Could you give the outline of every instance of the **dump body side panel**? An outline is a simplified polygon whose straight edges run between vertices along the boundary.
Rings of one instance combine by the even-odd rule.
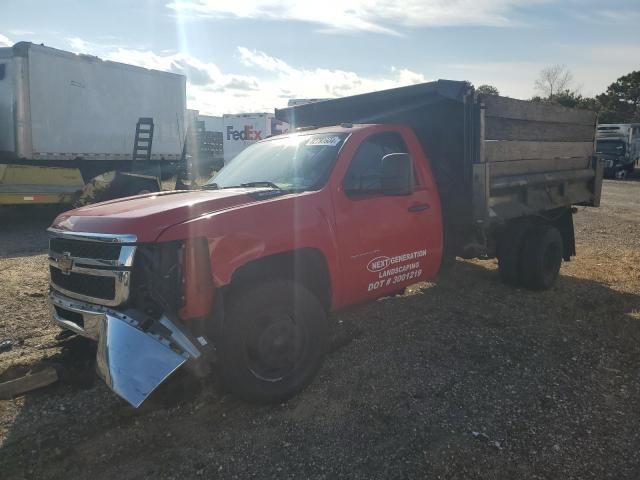
[[[507,220],[516,217],[576,204],[587,205],[596,205],[599,198],[601,175],[594,159],[594,141],[596,116],[594,112],[495,96],[482,96],[479,100],[481,110],[479,114],[483,123],[482,154],[474,169],[474,176],[484,184],[475,190],[484,190],[486,198],[486,209],[476,208],[476,221]]]

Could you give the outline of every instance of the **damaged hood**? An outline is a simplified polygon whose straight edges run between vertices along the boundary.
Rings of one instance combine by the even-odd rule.
[[[169,227],[203,215],[262,200],[256,193],[265,192],[265,190],[253,188],[233,188],[220,190],[174,191],[148,194],[108,201],[83,207],[60,214],[53,222],[52,228],[72,232],[83,232],[117,234],[135,234],[140,242],[148,242],[156,240],[161,233]]]

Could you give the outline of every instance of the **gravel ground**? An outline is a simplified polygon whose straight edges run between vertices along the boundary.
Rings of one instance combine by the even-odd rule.
[[[0,381],[34,368],[54,364],[62,377],[57,384],[12,400],[0,401],[0,478],[332,478],[587,478],[640,479],[640,346],[640,182],[605,181],[602,209],[583,209],[575,216],[579,257],[563,266],[561,277],[552,291],[537,293],[505,287],[498,282],[495,262],[459,262],[452,276],[435,284],[409,288],[404,296],[389,298],[336,314],[332,350],[315,382],[303,393],[283,405],[267,407],[245,404],[221,392],[215,378],[202,382],[178,374],[137,411],[108,391],[93,375],[93,345],[76,337],[61,346],[54,338],[57,331],[49,322],[45,299],[47,274],[44,251],[49,214],[13,216],[0,234],[0,338],[14,339],[14,349],[0,354]]]

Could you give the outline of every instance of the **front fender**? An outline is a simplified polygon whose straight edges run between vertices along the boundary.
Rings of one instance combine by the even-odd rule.
[[[184,240],[196,237],[205,237],[208,242],[212,280],[216,288],[229,284],[235,271],[247,263],[264,257],[306,248],[316,249],[324,255],[329,271],[330,279],[336,293],[342,291],[338,273],[340,269],[334,222],[330,200],[326,192],[321,191],[280,197],[263,202],[244,205],[224,211],[207,214],[169,228],[159,237],[158,241]]]

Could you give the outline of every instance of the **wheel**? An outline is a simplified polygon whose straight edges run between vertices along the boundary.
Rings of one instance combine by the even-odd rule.
[[[549,225],[545,225],[533,228],[527,236],[522,253],[522,280],[524,285],[529,288],[537,290],[545,290],[551,288],[557,279],[562,261],[563,255],[563,244],[562,237],[558,229]]]
[[[497,253],[500,277],[503,283],[513,286],[520,286],[522,283],[522,275],[521,260],[525,237],[527,233],[531,228],[530,222],[525,221],[519,221],[508,226],[501,236],[497,246]]]
[[[617,172],[615,176],[616,178],[621,180],[625,180],[627,175],[627,171],[625,170],[621,170]]]
[[[310,291],[298,283],[287,280],[277,280],[247,290],[231,296],[225,316],[218,348],[218,367],[223,384],[232,392],[245,400],[268,403],[286,400],[302,390],[312,379],[320,367],[327,348],[328,330],[327,316],[321,303]]]

